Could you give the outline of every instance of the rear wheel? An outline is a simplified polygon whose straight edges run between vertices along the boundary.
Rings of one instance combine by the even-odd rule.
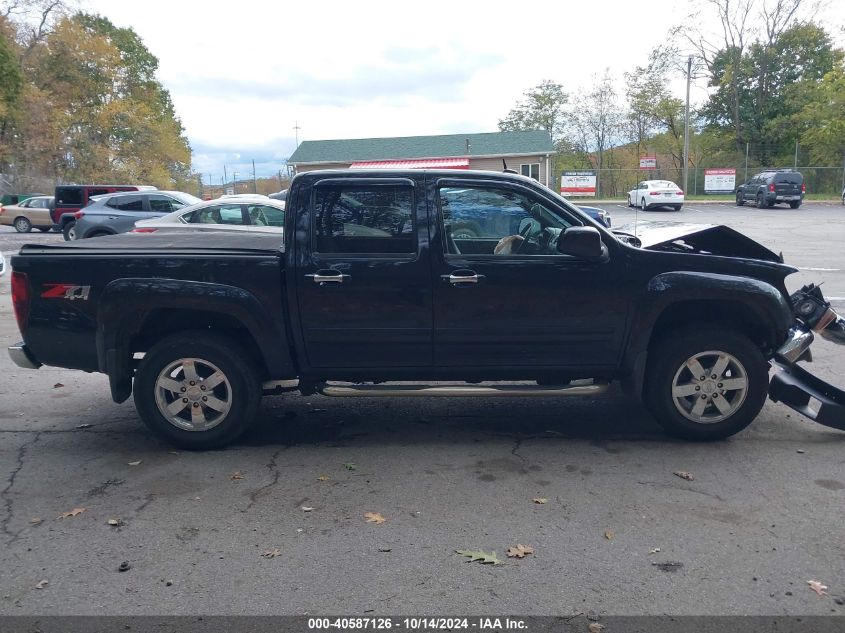
[[[768,208],[772,206],[766,203],[763,193],[758,193],[756,197],[756,206],[761,209]]]
[[[647,206],[645,200],[645,198],[642,198],[640,204],[640,206],[641,210],[646,211],[648,207]]]
[[[110,235],[112,234],[106,231],[96,231],[94,232],[93,232],[86,237],[90,238],[101,237],[103,236]]]
[[[649,408],[661,426],[671,434],[688,439],[702,441],[724,439],[742,430],[752,422],[765,403],[768,389],[768,365],[760,350],[747,336],[735,331],[701,327],[678,331],[660,341],[650,353],[645,397]]]
[[[789,204],[792,209],[798,209],[801,205],[801,201],[790,201]]]
[[[682,206],[683,205],[673,205],[673,207],[672,207],[676,212],[681,210]]]
[[[36,227],[40,232],[45,233],[50,231],[51,229],[51,227]]]
[[[247,430],[255,418],[261,395],[261,386],[258,374],[252,361],[239,345],[230,339],[198,331],[190,331],[167,337],[148,351],[137,370],[133,388],[135,405],[143,421],[155,432],[177,446],[192,450],[201,450],[221,447],[231,443]]]
[[[29,219],[22,216],[15,219],[13,223],[15,230],[19,233],[29,233],[32,229],[32,225]]]
[[[75,240],[76,238],[75,221],[72,221],[65,224],[62,229],[63,236],[65,241]]]

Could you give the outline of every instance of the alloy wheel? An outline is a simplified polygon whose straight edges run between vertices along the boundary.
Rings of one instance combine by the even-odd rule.
[[[185,431],[208,431],[224,421],[232,406],[232,389],[229,379],[218,367],[209,361],[197,358],[182,358],[167,365],[160,373],[155,384],[155,401],[161,415],[172,425]]]
[[[674,375],[671,391],[674,405],[681,414],[690,421],[701,424],[711,424],[723,421],[737,412],[745,401],[749,386],[748,376],[744,367],[735,356],[719,350],[711,350],[698,353],[687,359]]]

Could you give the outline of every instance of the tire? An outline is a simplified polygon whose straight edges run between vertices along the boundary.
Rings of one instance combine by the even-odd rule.
[[[647,207],[644,197],[643,199],[642,197],[640,205],[641,210],[645,211],[648,209],[648,205]]]
[[[768,208],[771,206],[766,203],[764,197],[762,193],[758,193],[756,197],[756,205],[759,209],[763,209]]]
[[[62,233],[65,241],[70,241],[78,238],[76,236],[75,225],[75,221],[72,221],[65,224],[62,229]]]
[[[13,221],[13,225],[15,229],[18,233],[29,233],[32,229],[32,223],[26,217],[20,216]]]
[[[258,373],[252,360],[234,340],[202,331],[187,331],[172,335],[160,341],[147,352],[137,369],[133,386],[133,395],[137,411],[146,425],[157,434],[176,446],[189,450],[203,450],[223,447],[231,443],[247,430],[255,419],[262,392]],[[203,383],[217,376],[218,381],[208,389],[202,389]],[[197,379],[192,386],[190,370],[192,366]],[[216,406],[203,403],[216,398]],[[185,405],[178,410],[180,398]],[[167,407],[176,408],[168,413]]]
[[[472,239],[480,237],[481,232],[478,227],[471,225],[460,225],[452,230],[451,234],[453,239]]]
[[[112,235],[113,234],[107,231],[94,231],[86,236],[86,238],[91,238],[100,237],[108,235]],[[82,239],[81,236],[80,239]]]
[[[798,209],[801,205],[801,201],[791,201],[790,200],[789,205],[791,209]]]
[[[743,193],[738,191],[736,194],[736,206],[740,207],[745,205],[745,202]]]
[[[674,331],[658,342],[649,353],[645,392],[646,404],[660,425],[672,435],[695,441],[708,441],[724,439],[746,428],[756,417],[766,401],[768,390],[768,364],[757,346],[742,333],[728,329],[698,327]],[[701,376],[693,376],[689,367],[694,358],[698,363],[698,372],[704,371],[705,381],[700,381]],[[720,389],[729,380],[738,388]],[[717,379],[712,379],[707,373],[716,370]],[[727,364],[723,369],[715,366],[721,362]],[[701,401],[705,403],[702,410],[696,410]]]
[[[49,232],[51,229],[51,227],[36,227],[40,232],[45,233]]]
[[[674,211],[678,212],[681,210],[682,206],[683,205],[673,205],[673,207]]]
[[[631,208],[632,208],[635,206],[630,197],[629,195],[627,201],[627,206]],[[843,197],[843,204],[845,204],[845,197]]]

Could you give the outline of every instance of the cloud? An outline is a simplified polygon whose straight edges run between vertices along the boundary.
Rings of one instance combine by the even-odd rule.
[[[224,164],[230,181],[236,172],[240,180],[252,177],[253,159],[257,177],[276,176],[280,170],[284,171],[288,153],[281,149],[295,145],[294,138],[282,138],[280,139],[269,139],[260,145],[252,144],[245,146],[233,146],[220,144],[194,143],[192,165],[194,170],[203,175],[203,181],[208,183],[210,174],[213,184],[220,184],[220,179],[224,172]]]

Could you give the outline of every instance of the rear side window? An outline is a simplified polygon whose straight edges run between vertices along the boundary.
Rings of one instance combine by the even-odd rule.
[[[106,203],[109,207],[122,211],[143,211],[143,201],[142,196],[118,196],[109,199]]]
[[[83,202],[83,197],[81,188],[75,187],[58,187],[55,192],[56,198],[56,203],[62,205],[77,206],[81,206]]]
[[[247,210],[251,225],[260,226],[269,226],[282,228],[284,225],[284,211],[275,207],[264,205],[248,205]]]
[[[408,186],[392,185],[350,186],[316,186],[313,200],[314,248],[318,253],[375,254],[400,254],[407,255],[417,253],[413,217],[413,189]]]

